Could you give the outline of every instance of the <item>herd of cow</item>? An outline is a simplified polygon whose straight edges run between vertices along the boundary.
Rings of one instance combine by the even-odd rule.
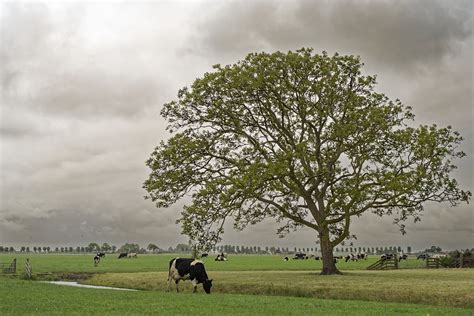
[[[94,259],[94,265],[96,266],[100,263],[101,259],[105,257],[106,254],[103,252],[99,252],[94,256],[93,261]],[[125,258],[137,258],[137,253],[131,253],[123,252],[119,254],[118,259]]]
[[[334,256],[334,263],[338,263],[340,259],[346,261],[344,262],[363,260],[361,259],[367,260],[368,256],[366,253],[361,253],[353,254],[355,253],[351,253],[344,256]],[[294,257],[291,259],[296,260],[302,260],[306,259],[313,258],[316,260],[321,260],[321,257],[313,255],[308,256],[304,253],[296,253]],[[386,260],[393,259],[395,255],[396,254],[384,254],[380,256],[381,261],[382,260]],[[405,254],[399,254],[398,256],[398,260],[401,261],[401,260],[405,260],[409,257]],[[283,261],[289,261],[289,257],[284,257]]]

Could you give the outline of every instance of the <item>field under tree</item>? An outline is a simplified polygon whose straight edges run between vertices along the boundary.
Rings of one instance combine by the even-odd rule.
[[[227,262],[215,262],[213,256],[204,259],[209,276],[215,281],[212,295],[204,295],[201,286],[198,294],[191,295],[191,282],[181,282],[180,288],[184,293],[166,292],[168,261],[177,255],[142,255],[135,259],[117,259],[117,255],[108,255],[94,268],[91,255],[8,254],[0,256],[0,262],[7,262],[16,256],[18,263],[18,276],[0,276],[0,314],[21,314],[37,312],[43,314],[80,314],[155,313],[166,314],[207,313],[211,312],[229,314],[346,314],[466,315],[474,314],[474,269],[413,269],[412,267],[423,267],[423,261],[411,259],[401,264],[402,269],[389,271],[366,271],[366,267],[375,261],[375,257],[357,262],[337,263],[345,275],[322,276],[318,274],[322,264],[314,259],[282,261],[282,256],[250,255],[240,255],[230,256]],[[54,279],[80,279],[81,283],[138,289],[143,291],[133,292],[72,288],[44,283],[37,281]],[[24,262],[29,257],[36,281],[22,281]],[[180,301],[179,307],[175,303],[176,295],[183,295],[187,298]]]

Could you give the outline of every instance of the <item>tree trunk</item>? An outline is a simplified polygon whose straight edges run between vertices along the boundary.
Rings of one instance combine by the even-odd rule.
[[[326,228],[321,231],[319,235],[320,236],[321,256],[322,254],[323,268],[321,274],[322,275],[342,274],[337,268],[334,261],[333,252],[333,247],[330,242],[329,234],[329,230]]]

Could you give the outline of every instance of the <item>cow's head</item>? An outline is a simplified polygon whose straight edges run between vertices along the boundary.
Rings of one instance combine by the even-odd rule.
[[[206,293],[209,294],[210,294],[211,289],[212,285],[212,279],[206,279],[203,283],[203,287]]]

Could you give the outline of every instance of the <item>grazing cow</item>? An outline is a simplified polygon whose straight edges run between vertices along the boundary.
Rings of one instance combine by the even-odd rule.
[[[417,259],[420,259],[425,260],[430,257],[430,254],[426,253],[421,253],[423,254],[419,254],[417,257]]]
[[[282,260],[287,261],[289,261],[289,259],[290,258],[286,257]]]
[[[318,260],[319,262],[320,258],[319,256],[315,256],[315,260]]]
[[[97,266],[99,264],[100,260],[100,256],[96,255],[93,259],[94,259],[94,265]]]
[[[208,257],[208,253],[202,253],[201,258]]]
[[[380,256],[380,257],[382,261],[392,259],[394,255],[392,254],[387,254],[389,253],[385,254],[384,254]]]
[[[169,265],[168,286],[168,291],[170,290],[171,282],[174,279],[176,286],[176,291],[179,292],[178,284],[180,280],[191,280],[193,284],[193,293],[197,292],[197,285],[201,283],[203,284],[203,288],[206,293],[210,294],[211,289],[212,285],[212,279],[209,279],[205,270],[203,262],[198,260],[187,258],[175,258],[170,261]]]
[[[223,254],[225,253],[221,253],[220,255],[219,253],[215,259],[215,261],[227,261],[227,259],[225,255]]]
[[[399,256],[399,262],[402,260],[407,260],[408,256],[406,254],[402,254],[400,255]]]
[[[363,259],[367,260],[367,254],[365,253],[358,253],[357,255],[357,259]]]
[[[305,253],[296,253],[294,257],[293,256],[293,260],[306,259],[308,258]]]
[[[103,252],[98,252],[96,255],[101,258],[104,258],[105,257],[105,253]]]
[[[125,258],[127,258],[128,254],[127,252],[122,252],[124,253],[120,253],[118,257],[118,259]]]
[[[127,258],[137,258],[137,253],[128,253]]]
[[[358,259],[356,255],[351,253],[351,254],[346,255],[345,260],[345,262],[348,262],[349,260],[354,261],[358,261]]]

